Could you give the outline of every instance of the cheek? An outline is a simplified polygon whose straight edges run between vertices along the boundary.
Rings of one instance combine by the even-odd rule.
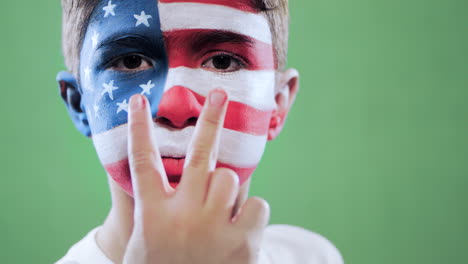
[[[274,78],[270,75],[271,72],[240,71],[237,76],[231,77],[240,84],[233,86],[225,86],[230,98],[221,139],[220,152],[220,163],[222,163],[222,167],[227,167],[233,169],[239,175],[241,183],[245,182],[252,174],[260,161],[264,151],[267,140],[268,131],[271,117],[274,109]]]
[[[128,104],[132,95],[137,94],[144,94],[148,99],[150,103],[153,115],[157,112],[159,103],[161,99],[163,92],[165,80],[165,75],[153,70],[149,70],[133,74],[109,71],[96,74],[93,79],[94,81],[85,86],[83,100],[87,112],[92,134],[97,135],[111,130],[128,122]]]
[[[243,102],[230,101],[228,107],[224,124],[224,128],[254,136],[263,136],[267,134],[272,114],[272,110],[263,110],[257,109],[249,105],[242,103]]]

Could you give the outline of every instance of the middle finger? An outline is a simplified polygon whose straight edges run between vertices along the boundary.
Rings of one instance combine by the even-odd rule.
[[[221,89],[215,89],[209,93],[208,97],[205,103],[201,114],[199,118],[187,152],[183,175],[180,184],[180,189],[189,196],[192,201],[198,201],[202,202],[205,198],[211,172],[215,169],[217,159],[219,140],[224,121],[227,105],[227,95],[225,91]]]

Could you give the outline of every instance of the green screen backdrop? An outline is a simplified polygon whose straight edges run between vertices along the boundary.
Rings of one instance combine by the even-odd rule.
[[[320,233],[329,239],[339,248],[348,264],[414,264],[467,263],[468,255],[468,102],[468,2],[463,0],[389,0],[290,0],[292,18],[288,64],[301,72],[301,90],[282,135],[268,146],[262,162],[254,176],[251,194],[268,199],[272,209],[271,223],[283,223],[301,226]],[[60,49],[61,15],[59,1],[12,1],[2,0],[0,4],[1,39],[0,43],[1,123],[1,175],[0,263],[52,263],[60,258],[70,246],[103,221],[111,205],[105,174],[89,141],[75,130],[59,97],[54,75],[64,67]]]

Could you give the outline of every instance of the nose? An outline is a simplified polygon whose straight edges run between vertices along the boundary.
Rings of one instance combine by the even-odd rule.
[[[187,126],[195,125],[201,111],[205,98],[195,93],[189,89],[181,86],[174,86],[163,94],[158,109],[156,121],[176,128],[183,128]]]

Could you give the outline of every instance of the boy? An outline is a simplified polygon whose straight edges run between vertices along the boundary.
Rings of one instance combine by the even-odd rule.
[[[326,263],[343,263],[341,256],[332,244],[317,234],[290,226],[266,226],[269,216],[268,204],[260,198],[247,198],[251,176],[261,158],[266,142],[275,138],[281,130],[298,89],[298,72],[292,69],[284,70],[287,46],[288,22],[287,0],[135,0],[131,1],[85,0],[62,0],[63,16],[63,46],[66,65],[70,72],[62,72],[57,76],[61,95],[78,130],[92,139],[99,157],[108,175],[112,199],[112,207],[105,222],[72,247],[58,263]]]

